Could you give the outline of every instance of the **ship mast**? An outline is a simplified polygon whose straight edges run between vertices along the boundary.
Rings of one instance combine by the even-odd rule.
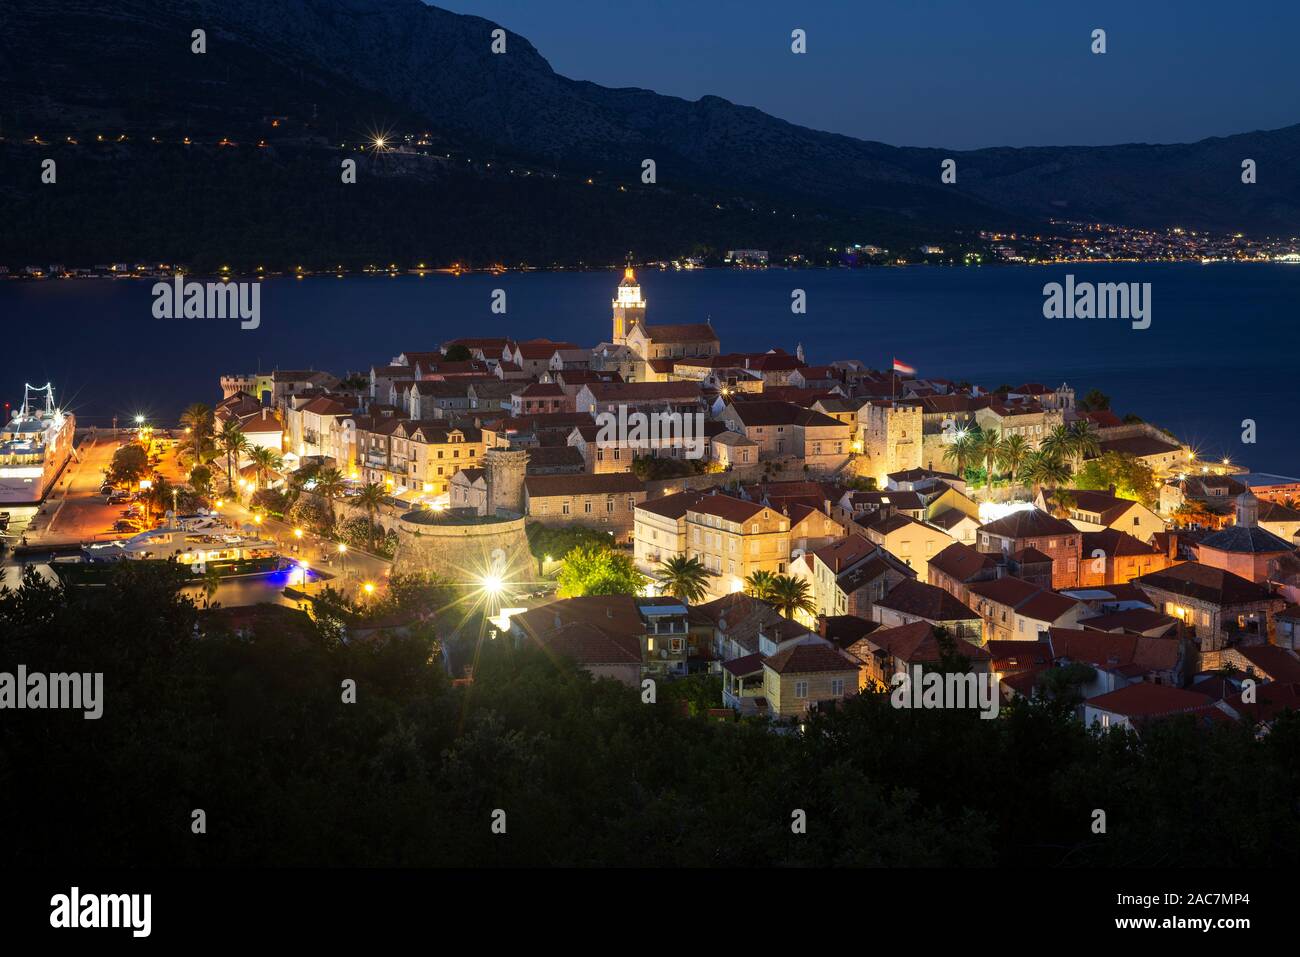
[[[24,383],[24,398],[20,415],[25,418],[31,416],[30,405],[30,400],[33,393],[37,394],[44,393],[46,399],[45,408],[46,414],[53,414],[55,410],[53,396],[52,383],[48,382],[44,387],[37,387]]]

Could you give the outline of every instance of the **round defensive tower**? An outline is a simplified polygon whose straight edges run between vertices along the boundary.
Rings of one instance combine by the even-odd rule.
[[[535,566],[530,554],[522,514],[475,515],[473,511],[463,509],[438,511],[421,509],[404,514],[397,521],[397,543],[392,570],[398,574],[424,573],[436,575],[452,583],[474,583],[489,575],[506,582],[531,580]]]

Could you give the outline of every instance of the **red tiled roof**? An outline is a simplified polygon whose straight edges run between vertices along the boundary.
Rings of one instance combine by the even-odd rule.
[[[762,664],[778,674],[798,674],[847,671],[858,672],[859,664],[836,649],[828,645],[817,643],[792,645],[767,658]]]
[[[1129,717],[1153,717],[1192,712],[1212,705],[1212,699],[1207,695],[1149,682],[1140,682],[1090,699],[1085,703],[1092,708]]]

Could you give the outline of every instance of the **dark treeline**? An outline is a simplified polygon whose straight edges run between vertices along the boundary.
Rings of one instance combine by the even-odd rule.
[[[435,637],[342,645],[304,620],[239,637],[202,627],[202,614],[162,573],[123,566],[115,588],[67,595],[34,579],[0,598],[0,671],[104,672],[103,718],[85,721],[80,712],[0,711],[0,827],[6,865],[830,865],[1231,865],[1288,863],[1300,856],[1300,722],[1284,721],[1261,739],[1245,728],[1200,729],[1179,720],[1153,727],[1142,737],[1090,734],[1050,702],[1018,707],[994,721],[963,714],[896,711],[883,696],[865,696],[811,722],[805,735],[777,735],[749,723],[712,723],[665,700],[646,706],[635,691],[497,641],[484,642],[474,685],[454,688],[440,669]],[[341,685],[348,677],[357,683],[357,703],[342,703]],[[807,813],[807,834],[791,834],[791,811]],[[192,810],[206,812],[207,834],[191,833]],[[1092,834],[1093,809],[1106,811],[1107,834]],[[491,833],[491,814],[506,811],[507,834]]]

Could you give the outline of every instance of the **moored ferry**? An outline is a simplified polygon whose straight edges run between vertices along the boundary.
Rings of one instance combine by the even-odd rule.
[[[36,504],[42,501],[73,453],[75,430],[75,416],[55,406],[52,385],[48,383],[42,387],[25,386],[22,405],[0,432],[0,505]],[[43,393],[45,398],[44,408],[39,408],[32,400]]]
[[[221,577],[276,571],[282,563],[276,543],[230,526],[218,516],[209,514],[177,519],[172,525],[142,532],[128,539],[84,545],[82,551],[86,564],[122,561],[174,561],[198,577],[214,569]]]

